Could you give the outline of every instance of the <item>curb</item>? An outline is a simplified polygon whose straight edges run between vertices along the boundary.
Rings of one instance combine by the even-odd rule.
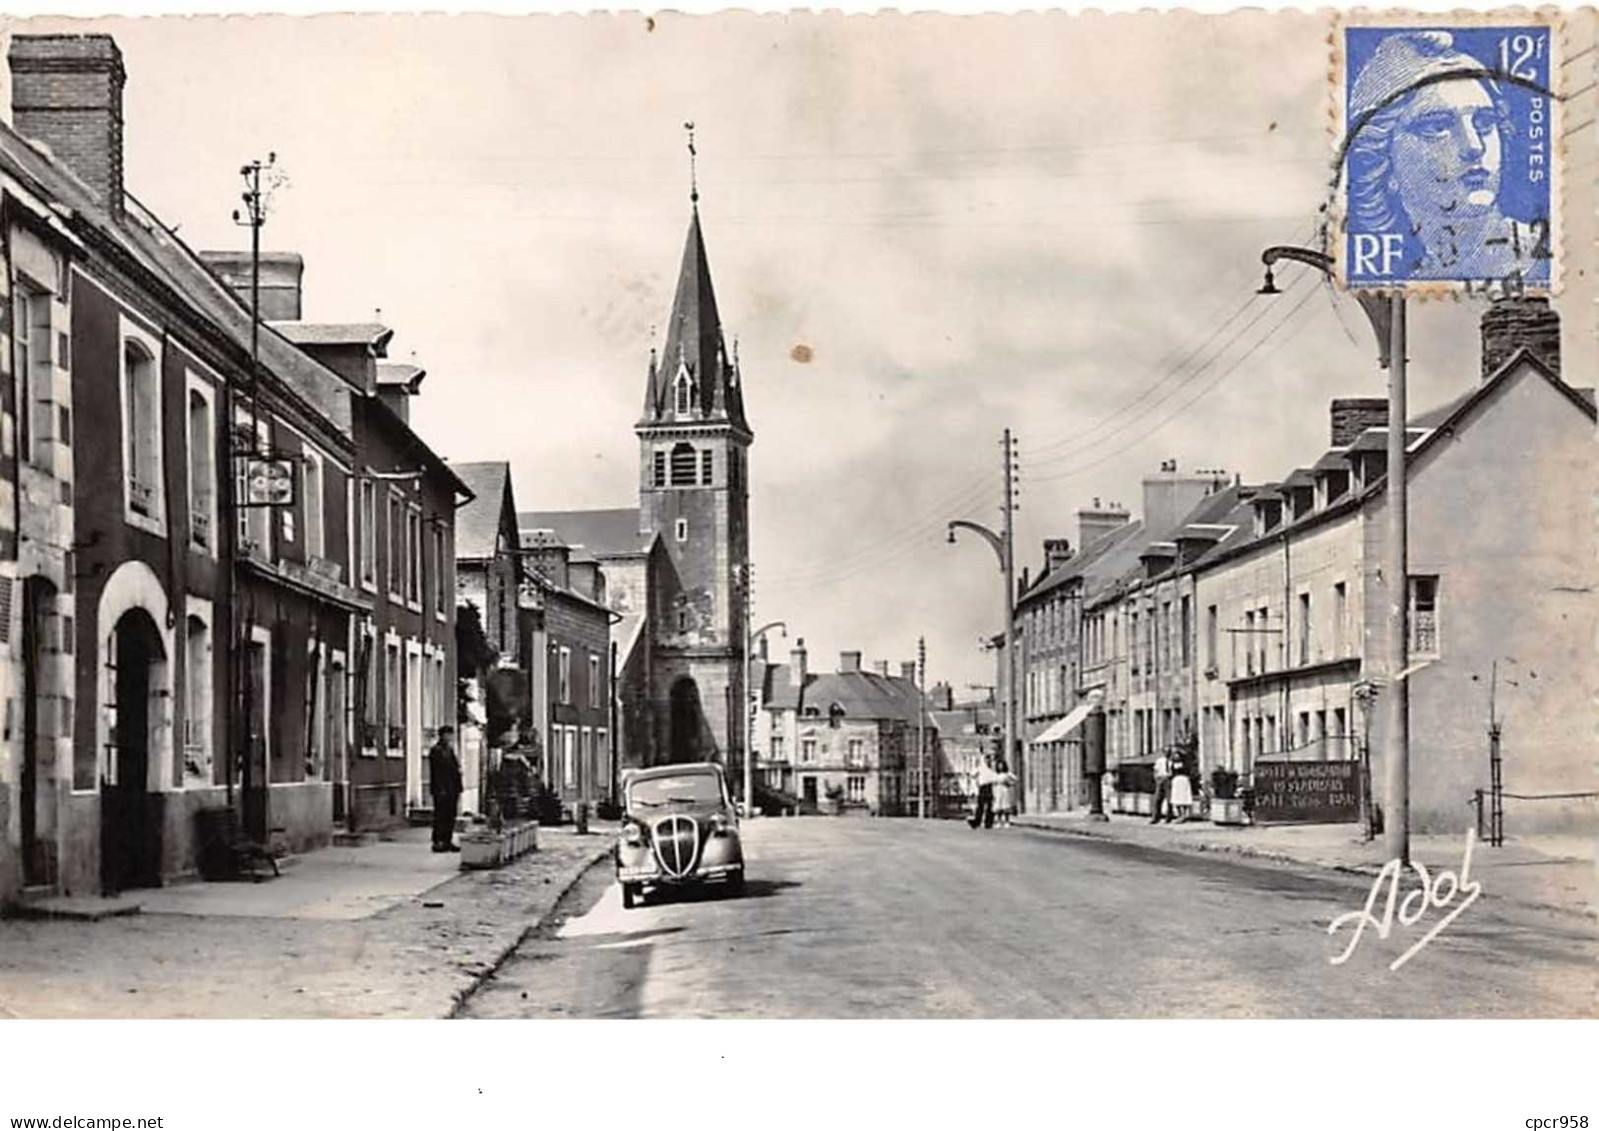
[[[589,871],[611,855],[611,849],[607,847],[593,851],[575,868],[567,880],[560,888],[546,911],[517,934],[516,938],[497,952],[492,960],[479,972],[472,974],[469,984],[453,992],[451,1007],[442,1019],[449,1020],[458,1019],[460,1013],[470,999],[486,981],[490,979],[531,936],[552,921],[556,911],[567,895]]]
[[[1198,841],[1187,844],[1152,844],[1107,833],[1030,821],[1023,816],[1014,821],[1014,826],[1086,839],[1134,845],[1148,850],[1180,855],[1228,855],[1280,864],[1340,873],[1370,879],[1380,874],[1381,866],[1369,864],[1345,864],[1307,859],[1248,845]],[[1599,920],[1599,907],[1579,908],[1502,895],[1490,896],[1516,907],[1554,913],[1586,921]]]

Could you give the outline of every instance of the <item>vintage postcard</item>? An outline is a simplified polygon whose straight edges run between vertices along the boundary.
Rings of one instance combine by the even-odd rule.
[[[1370,10],[1209,13],[615,13],[4,19],[0,162],[0,1016],[9,1019],[1593,1019],[1595,974],[1596,315],[1596,14],[1590,9]]]

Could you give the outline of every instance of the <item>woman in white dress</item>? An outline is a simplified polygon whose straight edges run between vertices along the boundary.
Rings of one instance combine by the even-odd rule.
[[[1190,820],[1193,804],[1193,796],[1190,778],[1187,773],[1181,772],[1174,775],[1171,786],[1171,804],[1178,821]]]
[[[1007,763],[1001,761],[998,765],[999,777],[994,787],[994,806],[996,823],[1002,826],[1009,826],[1015,810],[1014,797],[1015,774],[1010,771]]]

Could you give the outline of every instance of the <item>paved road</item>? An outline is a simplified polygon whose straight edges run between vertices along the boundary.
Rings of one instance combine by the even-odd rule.
[[[814,818],[745,823],[751,879],[744,899],[715,894],[670,896],[624,912],[607,864],[594,869],[569,895],[554,921],[534,934],[466,1004],[467,1017],[1375,1017],[1596,1016],[1595,940],[1589,923],[1560,915],[1509,911],[1482,898],[1396,973],[1387,968],[1426,927],[1426,922],[1380,941],[1370,929],[1348,963],[1328,963],[1348,942],[1326,935],[1334,916],[1364,905],[1370,883],[1356,877],[1165,853],[1131,845],[1018,829],[975,832],[958,823]]]

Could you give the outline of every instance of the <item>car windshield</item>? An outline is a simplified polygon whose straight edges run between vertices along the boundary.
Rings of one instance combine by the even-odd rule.
[[[721,803],[722,794],[719,777],[710,773],[698,773],[648,779],[631,784],[628,794],[630,804],[651,807],[674,803]]]

